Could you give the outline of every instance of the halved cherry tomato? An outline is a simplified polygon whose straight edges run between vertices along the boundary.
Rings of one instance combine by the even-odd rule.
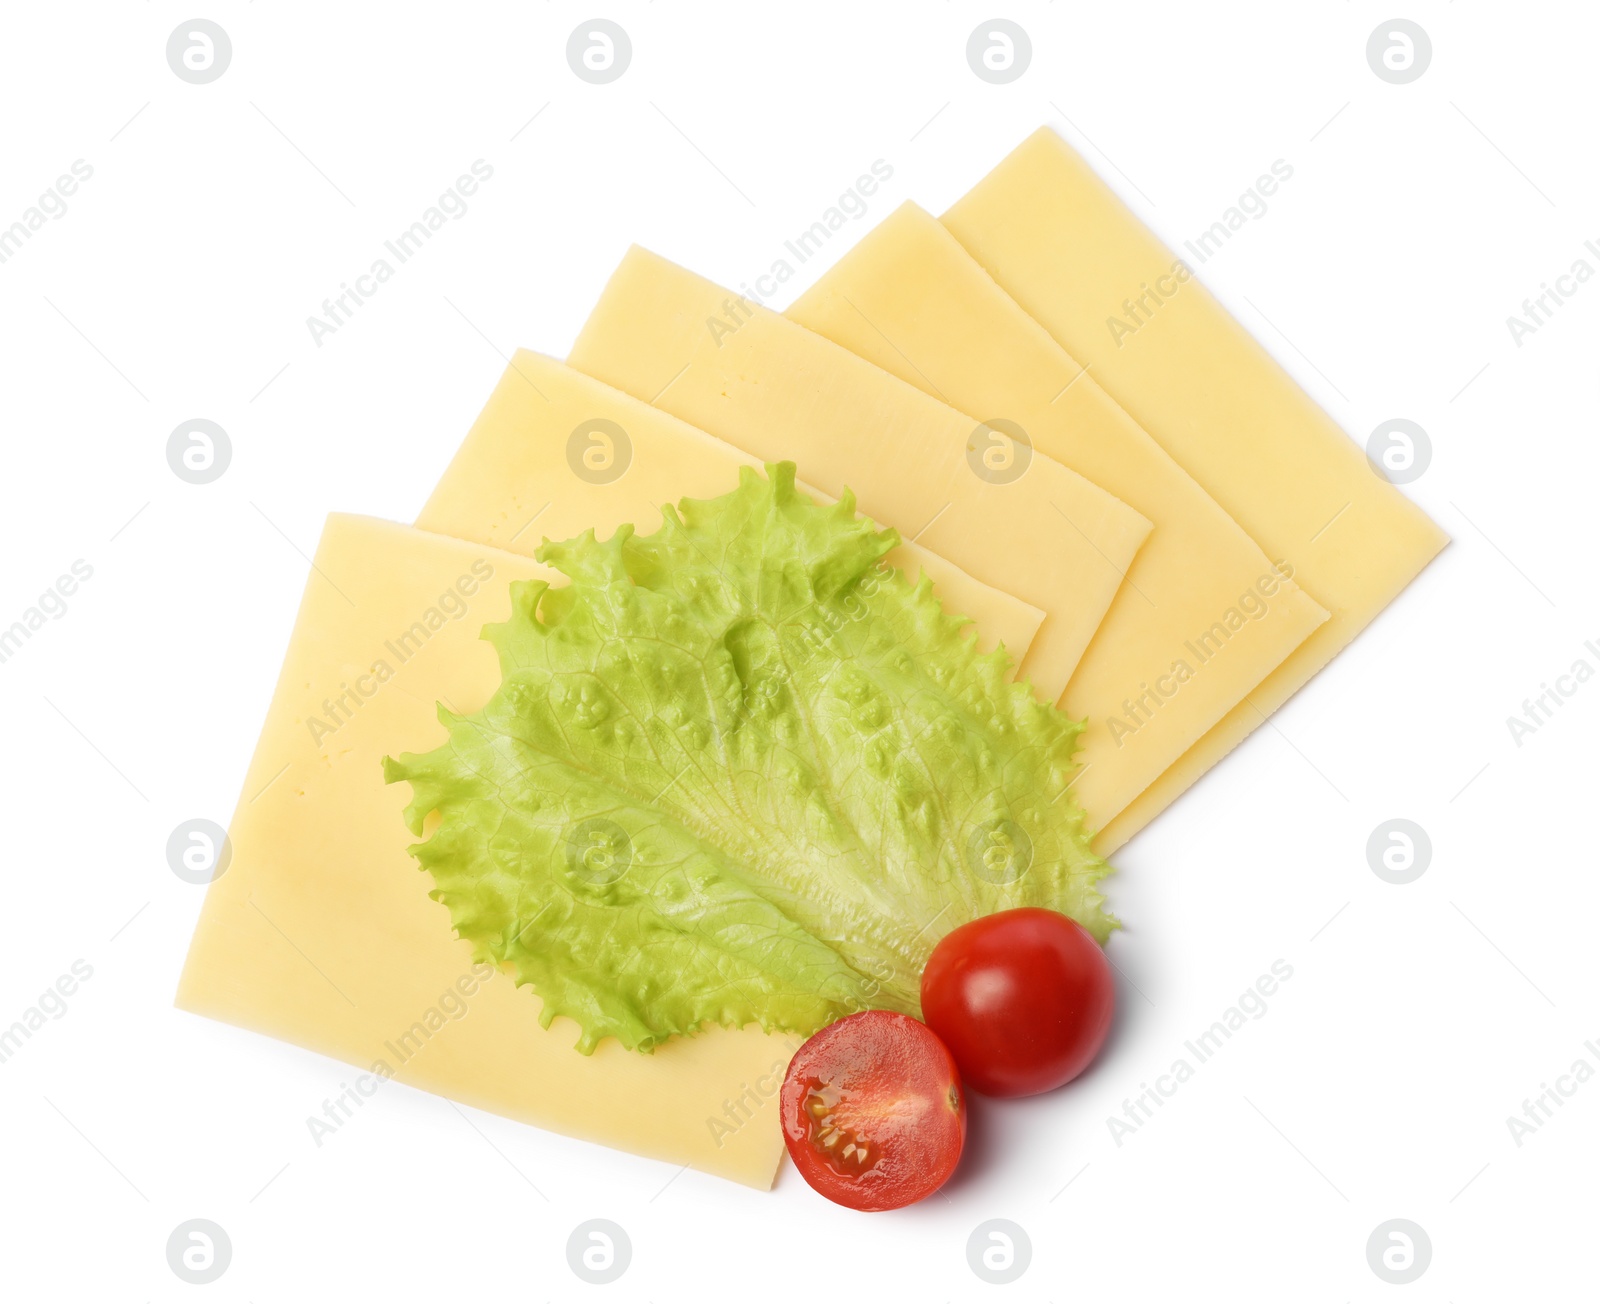
[[[871,1010],[846,1017],[813,1035],[793,1057],[779,1096],[787,1151],[808,1184],[832,1201],[858,1210],[879,1211],[903,1207],[928,1196],[947,1180],[959,1160],[966,1134],[966,1111],[957,1066],[948,1049],[923,1023],[895,1011]]]
[[[1114,1008],[1114,985],[1108,959],[1093,937],[1070,917],[1043,908],[1019,908],[983,917],[955,929],[938,943],[925,966],[921,987],[922,1012],[927,1023],[949,1047],[966,1082],[977,1092],[996,1097],[1024,1096],[1052,1090],[1079,1075],[1096,1056],[1109,1031]]]

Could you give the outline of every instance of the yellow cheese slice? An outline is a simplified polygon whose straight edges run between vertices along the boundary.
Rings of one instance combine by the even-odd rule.
[[[1103,828],[1295,649],[1329,614],[1279,573],[1257,544],[1084,370],[975,263],[936,218],[908,203],[880,224],[787,311],[787,316],[964,411],[1009,420],[1040,451],[1082,474],[1149,518],[1155,526],[1066,688],[1063,709],[1088,721],[1073,788],[1093,828]]]
[[[564,1017],[541,1029],[538,998],[486,965],[474,970],[468,944],[454,936],[447,908],[429,899],[430,879],[405,850],[412,840],[401,819],[410,786],[384,784],[380,762],[385,753],[436,746],[444,737],[435,702],[466,712],[480,708],[500,682],[495,653],[478,635],[483,624],[507,618],[512,580],[561,577],[521,556],[362,517],[334,515],[327,522],[265,725],[230,830],[231,862],[209,886],[178,991],[179,1007],[302,1045],[362,1069],[342,1099],[351,1113],[389,1077],[487,1111],[767,1189],[783,1150],[775,1097],[796,1039],[716,1028],[641,1055],[608,1039],[589,1057],[573,1049],[578,1027]]]
[[[1024,462],[980,423],[860,359],[837,345],[642,249],[633,248],[613,275],[568,359],[575,368],[664,409],[765,461],[794,459],[801,477],[834,497],[853,489],[862,512],[950,560],[975,578],[1044,610],[1046,617],[1019,669],[1049,701],[1058,697],[1151,527],[1147,519],[1074,472],[1037,453]]]
[[[1097,848],[1109,852],[1153,818],[1308,680],[1381,611],[1448,541],[1436,524],[1370,467],[1363,453],[1054,132],[1041,128],[943,216],[943,223],[981,266],[1076,359],[1274,559],[1288,561],[1298,582],[1332,617],[1100,834]]]
[[[419,517],[416,527],[532,556],[544,537],[564,540],[592,527],[603,538],[627,521],[646,534],[658,527],[662,506],[685,497],[712,498],[732,491],[741,466],[759,466],[757,459],[657,409],[556,361],[528,351],[518,351]],[[1018,660],[1027,652],[1045,613],[970,576],[947,560],[913,543],[890,552],[887,559],[911,575],[926,574],[948,610],[973,618],[980,646],[986,651],[1001,641]]]

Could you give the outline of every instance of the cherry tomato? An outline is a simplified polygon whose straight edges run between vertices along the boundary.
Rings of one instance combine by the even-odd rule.
[[[977,1092],[996,1097],[1024,1096],[1049,1091],[1072,1080],[1090,1064],[1107,1036],[1114,1009],[1114,985],[1108,959],[1093,937],[1069,916],[1041,908],[1019,908],[980,918],[955,929],[938,943],[925,966],[921,986],[922,1015],[953,1053],[965,1081]]]
[[[966,1134],[966,1110],[956,1063],[942,1041],[920,1021],[892,1011],[870,1010],[844,1018],[813,1035],[793,1057],[779,1096],[787,1151],[808,1184],[830,1200],[853,1209],[879,1211],[903,1207],[926,1197],[945,1183],[959,1160]]]

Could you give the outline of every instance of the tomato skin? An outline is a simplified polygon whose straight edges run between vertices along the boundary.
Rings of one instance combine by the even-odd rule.
[[[826,1198],[855,1210],[880,1211],[904,1207],[936,1191],[955,1169],[966,1138],[966,1106],[955,1058],[928,1026],[908,1016],[885,1010],[868,1010],[842,1019],[814,1034],[792,1058],[779,1096],[786,1149],[806,1182]]]
[[[1115,992],[1110,965],[1101,947],[1081,925],[1063,914],[1040,908],[1018,908],[983,917],[955,929],[937,944],[924,970],[920,992],[924,1019],[951,1050],[969,1087],[996,1098],[1025,1096],[1052,1090],[1074,1079],[1092,1062],[1108,1034],[1114,1010]]]

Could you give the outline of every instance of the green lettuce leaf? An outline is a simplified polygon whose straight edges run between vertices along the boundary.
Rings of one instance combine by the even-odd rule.
[[[462,938],[542,996],[544,1025],[559,1013],[578,1022],[585,1054],[607,1035],[639,1050],[712,1023],[807,1033],[862,1007],[919,1013],[920,972],[933,945],[955,926],[997,910],[1031,904],[1066,912],[1103,941],[1114,926],[1095,887],[1109,867],[1090,850],[1082,813],[1067,790],[1080,725],[1010,681],[1005,650],[979,655],[965,620],[945,613],[926,579],[914,584],[883,560],[899,538],[856,516],[853,499],[822,507],[795,490],[793,463],[742,471],[738,489],[722,498],[664,507],[658,532],[544,543],[538,557],[569,577],[570,585],[514,584],[512,618],[483,632],[499,653],[504,682],[483,710],[464,717],[439,708],[449,741],[430,753],[385,760],[386,778],[411,782],[408,827],[426,840],[412,847]]]

